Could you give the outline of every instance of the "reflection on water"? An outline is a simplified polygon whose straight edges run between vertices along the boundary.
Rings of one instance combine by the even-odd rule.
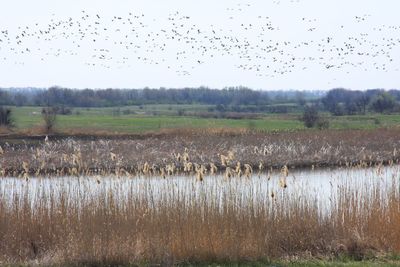
[[[71,202],[80,202],[102,197],[104,201],[115,200],[120,203],[126,203],[130,201],[152,201],[155,208],[158,202],[172,203],[176,200],[189,202],[203,200],[214,205],[219,205],[225,201],[228,195],[244,206],[256,206],[261,203],[272,202],[271,194],[276,198],[296,200],[300,202],[304,200],[310,201],[324,210],[333,206],[341,189],[354,194],[375,194],[379,191],[382,201],[385,201],[385,193],[394,188],[399,194],[400,165],[387,167],[330,169],[290,171],[286,181],[287,185],[286,189],[280,187],[279,180],[282,176],[279,172],[271,173],[254,174],[251,179],[235,177],[227,180],[222,176],[206,176],[203,182],[197,182],[194,176],[190,177],[181,176],[169,177],[165,179],[152,177],[129,178],[125,177],[94,177],[32,178],[28,180],[16,178],[0,178],[0,196],[3,203],[15,201],[15,196],[27,196],[33,208],[37,200],[45,201],[51,196]]]

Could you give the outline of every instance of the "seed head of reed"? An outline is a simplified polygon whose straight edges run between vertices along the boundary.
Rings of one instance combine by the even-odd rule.
[[[285,165],[284,165],[281,170],[281,174],[285,177],[288,177],[289,173],[289,170],[287,166]]]

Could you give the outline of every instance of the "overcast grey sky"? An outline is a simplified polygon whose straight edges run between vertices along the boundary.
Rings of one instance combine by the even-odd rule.
[[[65,1],[43,0],[14,0],[2,2],[0,12],[0,87],[20,87],[24,86],[47,87],[54,85],[77,88],[100,88],[187,87],[207,86],[219,88],[242,85],[257,89],[329,89],[335,87],[343,87],[355,89],[378,88],[400,88],[400,21],[397,14],[400,9],[400,0],[275,0],[271,1],[209,0],[196,1],[188,0],[159,0],[145,1],[123,0],[108,1],[102,0],[73,0]]]

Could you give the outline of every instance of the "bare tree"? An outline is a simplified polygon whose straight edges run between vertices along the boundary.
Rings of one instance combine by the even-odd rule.
[[[319,115],[317,107],[314,105],[310,105],[312,106],[305,106],[303,115],[302,120],[304,122],[304,126],[308,128],[311,128],[315,126],[319,119]]]
[[[0,126],[4,126],[8,127],[12,126],[11,111],[11,109],[5,108],[4,108],[0,106]]]
[[[47,107],[42,109],[42,115],[45,125],[46,134],[52,132],[53,129],[57,118],[57,112],[55,108],[51,107]]]

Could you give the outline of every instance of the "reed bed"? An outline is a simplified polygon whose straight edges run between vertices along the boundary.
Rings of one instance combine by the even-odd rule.
[[[114,137],[105,138],[93,136],[76,138],[58,138],[50,136],[47,140],[44,136],[38,140],[9,140],[0,138],[0,176],[29,176],[50,175],[54,176],[75,175],[105,175],[116,174],[130,176],[136,176],[154,174],[167,176],[172,173],[189,173],[193,170],[193,176],[200,178],[210,172],[225,172],[228,166],[233,172],[237,167],[237,163],[241,163],[241,174],[249,176],[250,166],[254,174],[260,170],[259,165],[264,170],[271,169],[280,169],[285,166],[298,168],[302,167],[372,165],[383,163],[399,162],[400,156],[400,130],[396,128],[366,131],[308,131],[269,133],[245,132],[217,132],[213,131],[191,132],[183,131],[179,133],[118,138]],[[196,164],[208,168],[201,173],[195,171]],[[192,168],[185,172],[186,163],[192,164]]]
[[[391,253],[400,253],[400,216],[399,167],[389,170],[381,167],[365,170],[356,170],[371,180],[357,183],[344,177],[338,177],[332,183],[328,198],[299,181],[298,175],[291,173],[286,176],[287,187],[278,186],[284,172],[278,172],[270,177],[265,173],[250,178],[242,177],[233,177],[227,180],[222,176],[205,176],[202,182],[182,177],[174,177],[169,179],[145,177],[138,178],[98,177],[81,177],[14,179],[1,179],[0,184],[0,264],[77,265],[159,264],[167,266],[175,264],[203,262],[218,262],[265,261],[277,259],[308,259],[312,258],[329,259],[347,257],[357,260],[377,257]]]

